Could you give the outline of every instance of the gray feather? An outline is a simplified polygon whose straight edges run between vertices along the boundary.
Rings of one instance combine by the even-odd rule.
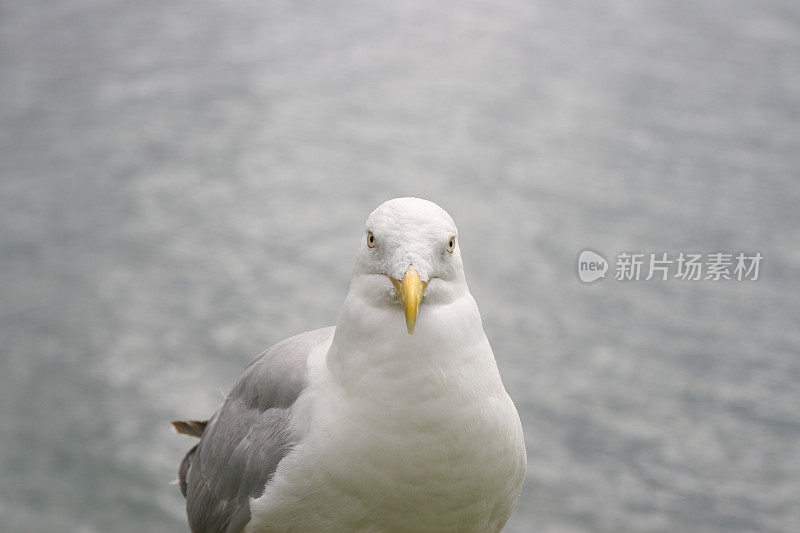
[[[241,531],[250,519],[249,501],[262,495],[278,464],[294,445],[290,431],[293,404],[307,384],[307,357],[314,348],[330,341],[335,328],[330,327],[297,335],[272,346],[250,363],[222,405],[203,429],[201,440],[184,458],[179,473],[181,487],[187,499],[187,513],[192,532],[221,532],[232,533]]]

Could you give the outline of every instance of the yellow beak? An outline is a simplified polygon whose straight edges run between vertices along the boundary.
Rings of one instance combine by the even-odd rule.
[[[418,273],[415,269],[408,269],[405,273],[402,282],[391,278],[393,283],[399,300],[404,309],[408,334],[412,335],[414,331],[417,316],[418,308],[423,296],[427,283],[421,282]]]

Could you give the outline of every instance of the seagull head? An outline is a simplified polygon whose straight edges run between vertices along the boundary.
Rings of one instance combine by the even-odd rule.
[[[354,277],[361,277],[362,298],[375,306],[391,305],[404,315],[408,335],[413,335],[421,307],[446,304],[467,291],[458,241],[458,231],[451,217],[440,207],[432,202],[417,198],[397,198],[383,203],[370,214],[366,222],[365,234],[357,256]]]

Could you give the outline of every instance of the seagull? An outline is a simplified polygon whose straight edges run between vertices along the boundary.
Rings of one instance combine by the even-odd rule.
[[[494,532],[503,529],[522,490],[527,463],[522,426],[516,409],[505,389],[477,307],[465,280],[456,225],[448,214],[433,202],[416,198],[397,198],[383,203],[369,215],[350,284],[337,325],[293,336],[267,349],[249,364],[218,411],[207,421],[173,421],[177,432],[201,438],[180,463],[179,480],[192,532]]]

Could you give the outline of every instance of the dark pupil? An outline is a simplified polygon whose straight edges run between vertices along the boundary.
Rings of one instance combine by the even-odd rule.
[[[454,243],[455,242],[451,239],[449,242],[449,247],[453,247]]]
[[[369,237],[369,241],[371,244],[374,240],[374,238],[371,234]]]

